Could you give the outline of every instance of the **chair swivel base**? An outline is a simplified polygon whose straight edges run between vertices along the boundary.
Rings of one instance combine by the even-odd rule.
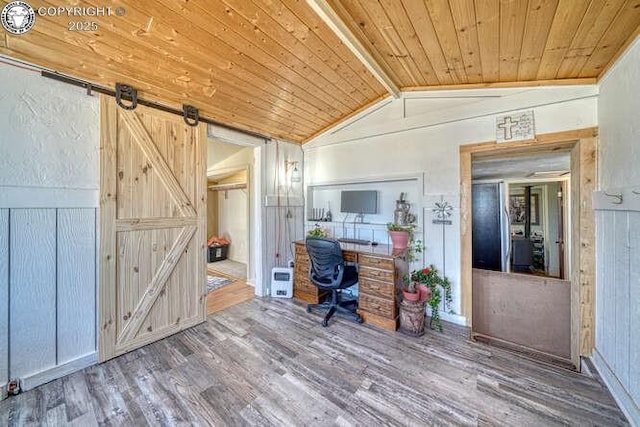
[[[323,327],[327,327],[329,319],[335,314],[354,320],[358,323],[363,323],[363,319],[355,312],[353,308],[348,308],[357,304],[357,300],[350,300],[346,301],[343,301],[337,304],[333,304],[330,300],[319,304],[308,304],[306,308],[306,312],[310,313],[312,309],[329,309],[322,322]]]

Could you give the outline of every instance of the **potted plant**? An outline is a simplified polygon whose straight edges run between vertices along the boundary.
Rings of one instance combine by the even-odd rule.
[[[440,275],[437,269],[433,264],[422,269],[412,271],[410,277],[410,281],[415,283],[416,288],[422,287],[426,288],[424,292],[428,289],[428,294],[427,303],[431,308],[431,313],[430,328],[435,322],[435,327],[442,333],[442,327],[440,315],[440,305],[443,300],[446,308],[449,308],[452,302],[452,297],[451,284],[448,278]]]
[[[388,232],[391,239],[394,250],[400,251],[406,249],[412,239],[413,235],[413,231],[414,225],[411,224],[407,225],[401,225],[393,223],[388,223],[387,226]]]
[[[421,294],[414,281],[412,281],[409,275],[405,275],[403,278],[404,285],[402,290],[403,294],[403,301],[419,301]]]
[[[328,237],[328,233],[326,229],[322,228],[319,224],[315,224],[315,227],[307,232],[307,236],[312,237]]]

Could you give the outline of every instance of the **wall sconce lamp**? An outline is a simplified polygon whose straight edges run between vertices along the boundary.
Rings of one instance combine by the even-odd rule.
[[[290,178],[291,183],[297,183],[301,182],[302,178],[301,173],[297,167],[298,163],[298,161],[291,161],[285,160],[285,170],[288,171],[290,167],[293,167],[293,170],[291,171]]]

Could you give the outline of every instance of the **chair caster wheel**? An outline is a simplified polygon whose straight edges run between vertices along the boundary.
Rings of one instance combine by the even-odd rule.
[[[322,325],[323,327],[327,327],[328,326],[328,322],[326,319],[322,321]]]
[[[306,311],[307,313],[311,313],[311,308],[307,306],[306,309]]]

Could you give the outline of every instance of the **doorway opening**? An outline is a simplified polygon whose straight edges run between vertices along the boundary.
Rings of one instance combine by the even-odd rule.
[[[255,270],[251,266],[251,166],[253,162],[253,148],[209,138],[207,180],[208,193],[207,204],[207,234],[208,238],[207,263],[207,312],[211,314],[250,299],[255,295],[254,287],[250,285],[251,272]]]
[[[472,243],[474,306],[474,338],[507,345],[524,351],[538,352],[556,359],[569,360],[571,355],[571,282],[567,280],[566,239],[564,228],[569,210],[569,201],[564,197],[570,177],[571,158],[568,152],[555,152],[515,157],[511,156],[472,160]]]
[[[594,340],[593,319],[594,263],[594,218],[591,199],[596,180],[597,144],[597,128],[538,135],[535,140],[502,144],[491,142],[460,146],[461,199],[461,265],[462,313],[467,319],[473,338],[509,348],[579,370],[582,355],[590,354]],[[487,252],[492,251],[494,255],[486,256],[478,246],[483,239],[492,239],[494,245],[487,245]],[[541,225],[545,215],[549,223],[553,220],[554,192],[558,211],[556,217],[557,225]],[[515,245],[525,246],[521,253],[515,254]],[[565,162],[562,166],[550,166],[554,162]],[[524,167],[527,161],[534,164],[531,168]],[[530,212],[536,202],[538,211]],[[532,221],[541,224],[534,227]],[[500,175],[494,175],[501,168]]]

